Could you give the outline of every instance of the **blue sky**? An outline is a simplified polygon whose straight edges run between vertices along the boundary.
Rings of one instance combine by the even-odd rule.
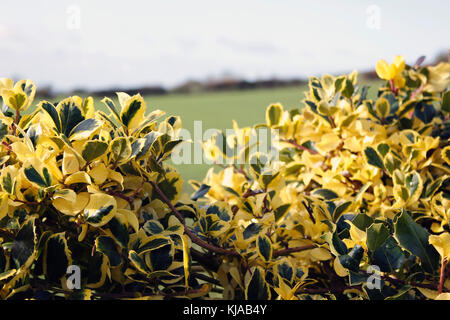
[[[429,0],[425,1],[345,1],[233,0],[223,1],[171,0],[157,1],[55,0],[25,1],[3,0],[0,15],[0,77],[31,78],[40,86],[51,85],[57,89],[125,87],[160,84],[171,87],[187,79],[202,79],[227,72],[250,79],[276,77],[295,77],[326,73],[335,73],[373,68],[378,59],[383,58],[389,61],[397,54],[404,55],[408,64],[424,53],[431,61],[438,52],[449,50],[450,19],[450,1]]]

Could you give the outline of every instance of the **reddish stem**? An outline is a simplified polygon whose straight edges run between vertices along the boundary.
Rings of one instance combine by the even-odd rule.
[[[286,142],[289,143],[294,146],[298,149],[302,150],[307,151],[312,154],[320,154],[317,151],[313,150],[298,144],[293,140],[282,140],[282,142]]]
[[[150,183],[163,200],[169,207],[175,215],[183,225],[185,230],[185,233],[189,236],[193,243],[195,243],[200,246],[211,251],[221,254],[229,255],[234,256],[239,256],[238,252],[222,248],[217,247],[202,240],[196,235],[186,226],[184,217],[182,215],[173,205],[169,199],[165,195],[157,185],[154,181],[149,181]]]
[[[443,290],[445,278],[445,272],[447,261],[447,259],[446,258],[442,258],[441,264],[440,277],[439,285],[438,290],[438,294],[441,294]]]
[[[13,137],[16,133],[16,126],[18,125],[20,114],[21,113],[17,110],[15,115],[15,119],[13,124],[12,133]]]
[[[396,88],[394,83],[392,79],[390,79],[389,82],[391,90],[394,94],[396,97],[398,94],[398,88]]]
[[[8,151],[12,151],[12,149],[10,145],[10,143],[9,145],[6,141],[2,141],[2,145],[3,143],[4,147],[5,145]]]
[[[283,256],[288,255],[292,253],[299,252],[316,248],[317,247],[313,244],[309,245],[308,245],[290,248],[285,249],[275,250],[273,253],[273,257]]]

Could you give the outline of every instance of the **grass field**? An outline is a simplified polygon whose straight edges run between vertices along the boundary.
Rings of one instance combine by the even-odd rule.
[[[222,129],[232,128],[232,119],[236,120],[239,126],[247,126],[264,122],[265,116],[265,111],[268,105],[275,102],[279,102],[287,109],[296,108],[300,106],[303,92],[307,87],[294,87],[292,88],[268,89],[236,91],[206,93],[200,94],[180,94],[154,97],[146,96],[147,108],[154,109],[160,109],[166,112],[167,115],[178,115],[182,118],[183,127],[193,134],[194,121],[202,121],[202,126],[203,132],[210,128]],[[176,166],[187,183],[189,179],[202,180],[210,166],[206,164],[187,164]],[[184,189],[187,193],[192,191],[191,187],[186,183]]]

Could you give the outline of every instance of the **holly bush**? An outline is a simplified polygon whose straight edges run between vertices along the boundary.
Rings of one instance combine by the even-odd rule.
[[[117,103],[108,97],[102,100],[104,111],[95,108],[92,98],[70,97],[55,103],[42,101],[29,113],[37,89],[32,81],[0,79],[0,88],[4,103],[0,117],[0,165],[0,297],[4,299],[275,299],[299,300],[318,299],[450,299],[447,263],[450,253],[450,141],[450,96],[449,91],[450,63],[441,63],[435,66],[421,66],[422,59],[409,67],[399,55],[391,65],[382,60],[377,63],[376,72],[385,82],[378,88],[375,99],[368,96],[368,87],[359,85],[356,72],[340,76],[311,77],[301,109],[285,110],[281,104],[271,104],[266,111],[266,123],[243,128],[233,122],[233,134],[218,133],[203,144],[206,156],[220,166],[211,167],[203,181],[189,181],[196,191],[191,197],[181,194],[183,179],[167,161],[180,143],[181,119],[156,110],[148,112],[142,96],[117,92]],[[263,129],[271,132],[276,153],[252,152],[253,138]]]

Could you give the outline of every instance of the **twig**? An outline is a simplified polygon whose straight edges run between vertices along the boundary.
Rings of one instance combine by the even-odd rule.
[[[282,249],[273,251],[273,257],[284,256],[288,255],[292,253],[304,251],[316,248],[316,245],[313,244],[309,245],[301,246],[297,247]]]
[[[422,82],[419,88],[418,88],[412,93],[410,98],[411,100],[415,98],[415,96],[421,92],[424,86],[424,83]]]
[[[284,140],[283,138],[282,142],[286,142],[289,143],[294,146],[298,149],[302,150],[307,151],[312,154],[314,155],[319,154],[317,151],[310,149],[302,145],[300,145],[293,140],[292,139],[288,140]]]
[[[135,208],[134,207],[133,200],[132,198],[121,193],[116,191],[111,190],[106,192],[111,195],[116,196],[125,200],[130,204],[131,209]]]
[[[442,258],[440,274],[440,278],[438,290],[438,294],[441,294],[444,286],[445,276],[445,272],[447,261],[447,259],[446,258]]]
[[[307,211],[310,217],[310,218],[315,225],[316,223],[316,221],[313,214],[313,211],[312,211],[310,206],[304,201],[302,201],[302,203]]]
[[[143,178],[140,184],[137,188],[130,196],[131,199],[134,199],[138,193],[142,190],[144,184],[144,180]]]
[[[411,281],[410,282],[403,280],[395,278],[385,275],[381,275],[381,277],[382,279],[390,282],[399,284],[400,285],[404,285],[408,284],[414,287],[423,288],[427,289],[436,290],[438,286],[435,284],[427,284],[419,283]],[[450,292],[444,286],[442,289],[443,292]]]
[[[323,294],[327,293],[332,294],[339,294],[346,290],[351,289],[356,289],[361,290],[363,286],[359,285],[355,285],[353,286],[349,285],[349,286],[336,287],[328,288],[304,288],[296,292],[298,294],[306,293],[307,294]]]
[[[256,191],[249,189],[241,196],[244,198],[248,198],[248,197],[263,193],[266,191],[262,190],[258,190]]]
[[[190,238],[192,242],[206,249],[217,253],[222,254],[233,256],[241,256],[238,252],[218,247],[215,246],[206,242],[201,239],[190,230],[186,225],[184,217],[182,215],[174,206],[157,185],[154,181],[149,181],[150,183],[163,200],[169,207],[182,224],[183,224],[185,232]]]
[[[20,114],[19,110],[16,110],[15,118],[14,121],[12,129],[12,135],[15,136],[16,132],[16,126],[18,125]]]

